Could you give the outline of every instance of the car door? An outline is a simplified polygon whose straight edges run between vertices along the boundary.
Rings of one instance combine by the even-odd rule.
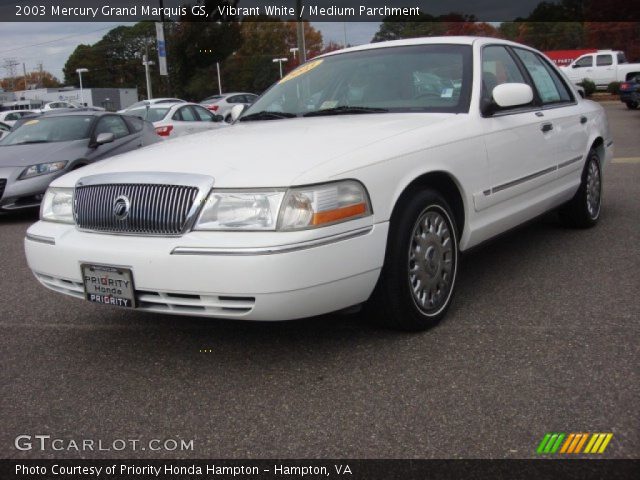
[[[584,108],[577,102],[574,94],[562,78],[546,59],[534,52],[514,46],[513,50],[522,63],[531,79],[542,107],[541,117],[550,128],[545,138],[552,148],[557,170],[553,180],[555,184],[547,188],[549,195],[561,188],[572,188],[578,184],[587,148],[589,114],[584,112]]]
[[[607,85],[611,82],[616,80],[616,72],[613,63],[613,55],[609,53],[610,54],[596,54],[596,67],[594,71],[592,80],[598,85]]]
[[[192,106],[193,109],[199,121],[198,124],[199,130],[202,131],[214,129],[218,128],[222,125],[221,116],[217,116],[208,111],[206,108],[199,106]]]
[[[174,128],[171,137],[175,137],[182,136],[194,133],[198,130],[197,121],[195,113],[191,110],[190,106],[182,106],[176,110],[172,117],[172,123]]]
[[[103,159],[141,147],[141,132],[131,132],[123,118],[118,115],[103,115],[97,121],[89,144],[90,148],[88,159],[93,161]],[[114,133],[114,141],[100,145],[95,145],[95,139],[102,133]]]
[[[542,187],[552,178],[555,170],[556,160],[552,138],[556,133],[548,129],[548,121],[534,99],[530,104],[506,109],[498,109],[481,119],[489,167],[490,184],[482,191],[474,194],[475,210],[480,211],[499,205],[515,212],[522,211],[530,200],[533,191]],[[495,86],[504,83],[531,83],[514,55],[503,45],[489,45],[482,48],[482,95],[485,102],[492,102],[491,92]],[[517,215],[512,220],[513,225],[519,223],[522,219]],[[504,228],[511,226],[506,219]]]
[[[593,55],[589,54],[584,56],[580,58],[572,65],[570,69],[564,70],[572,82],[577,83],[585,79],[593,79],[594,70],[593,67]]]

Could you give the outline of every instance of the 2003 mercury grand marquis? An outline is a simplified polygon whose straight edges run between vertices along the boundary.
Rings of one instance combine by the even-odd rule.
[[[593,226],[600,215],[603,171],[614,153],[604,110],[594,102],[581,99],[563,75],[540,53],[522,45],[489,38],[448,37],[395,41],[346,49],[318,57],[288,74],[243,112],[233,128],[204,133],[153,146],[75,171],[53,181],[42,204],[40,221],[29,228],[25,242],[28,263],[38,280],[49,289],[90,301],[165,313],[259,320],[281,320],[311,316],[366,303],[372,317],[398,329],[417,330],[436,324],[450,305],[458,271],[459,253],[558,206],[565,222],[578,227]]]

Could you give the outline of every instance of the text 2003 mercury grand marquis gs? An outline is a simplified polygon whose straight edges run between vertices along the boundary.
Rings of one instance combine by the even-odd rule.
[[[284,77],[243,113],[234,128],[190,136],[86,167],[57,179],[48,190],[41,209],[41,221],[29,228],[25,243],[28,264],[42,284],[58,292],[95,302],[156,312],[256,320],[280,320],[311,316],[366,303],[372,316],[394,328],[417,330],[434,325],[445,313],[453,297],[460,252],[558,206],[565,222],[578,227],[594,226],[600,214],[603,170],[612,156],[612,140],[602,107],[579,97],[564,76],[540,53],[524,46],[495,39],[450,37],[396,41],[347,49],[316,58]]]

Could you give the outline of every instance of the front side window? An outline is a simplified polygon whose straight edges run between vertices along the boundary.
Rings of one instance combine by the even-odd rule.
[[[317,115],[360,112],[468,112],[472,73],[472,51],[470,45],[415,45],[399,47],[391,47],[336,54],[310,61],[288,74],[254,102],[241,119],[248,119],[253,114],[268,112],[279,113],[283,116]]]
[[[498,85],[506,83],[527,83],[514,60],[505,47],[501,46],[486,46],[482,52],[482,102],[488,102],[492,101],[492,93],[494,88]]]
[[[592,56],[587,56],[578,60],[574,65],[577,68],[592,67],[593,65],[593,60]]]
[[[193,106],[194,111],[195,110],[197,117],[199,121],[207,122],[211,122],[214,121],[214,115],[205,108],[198,106]]]
[[[117,116],[109,115],[101,118],[98,122],[94,135],[97,136],[102,133],[113,133],[116,138],[120,138],[125,136],[129,134],[129,131],[123,119]]]
[[[533,81],[542,103],[547,104],[562,102],[569,102],[573,100],[568,90],[556,72],[534,52],[518,48],[513,49],[524,65]]]
[[[177,121],[186,121],[190,122],[197,121],[197,120],[195,116],[190,107],[184,107],[182,108],[181,108],[176,112],[172,118]]]

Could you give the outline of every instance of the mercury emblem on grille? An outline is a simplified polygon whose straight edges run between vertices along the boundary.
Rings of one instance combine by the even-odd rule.
[[[129,214],[130,208],[130,201],[125,195],[121,195],[115,199],[113,206],[113,211],[112,209],[114,215],[117,220],[123,220],[127,218]]]

